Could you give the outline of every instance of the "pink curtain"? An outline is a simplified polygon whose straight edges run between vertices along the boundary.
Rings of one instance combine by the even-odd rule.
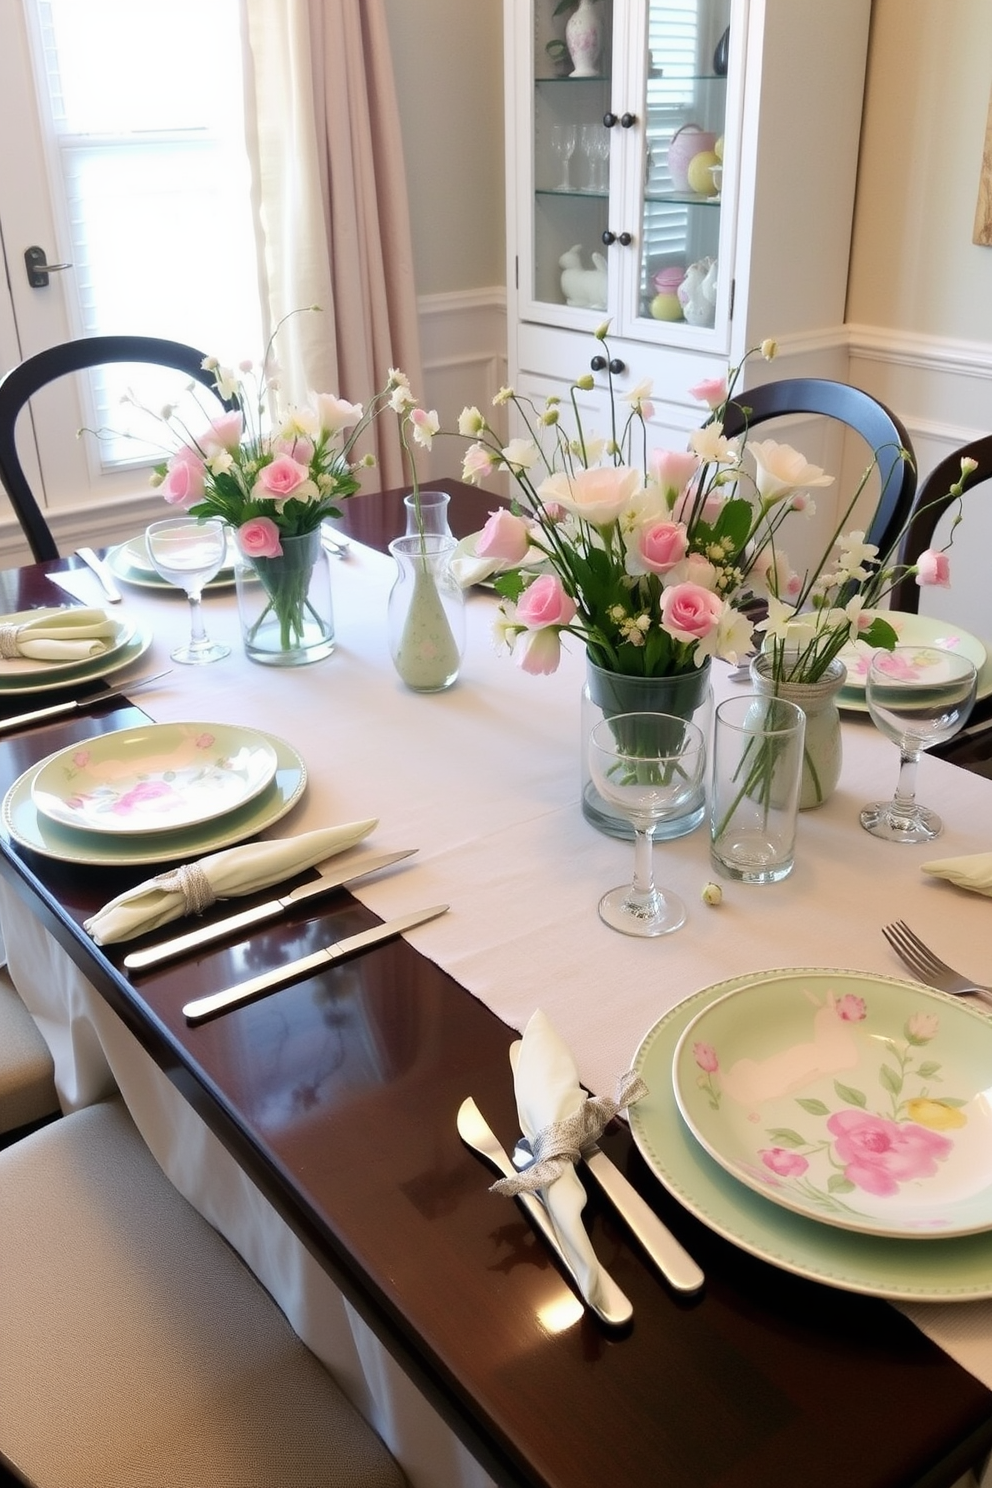
[[[254,154],[261,257],[271,326],[302,306],[319,304],[323,313],[294,316],[280,331],[276,349],[283,369],[283,394],[287,401],[302,401],[308,389],[332,392],[361,403],[384,385],[390,366],[405,371],[418,398],[423,388],[403,147],[383,0],[244,0],[249,59],[250,148]],[[372,448],[379,465],[362,479],[364,490],[402,486],[408,482],[394,416],[377,420]]]

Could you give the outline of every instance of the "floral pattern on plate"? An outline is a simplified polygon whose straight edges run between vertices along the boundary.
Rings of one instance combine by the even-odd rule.
[[[39,771],[31,788],[35,808],[50,819],[75,828],[118,835],[184,829],[228,814],[259,794],[269,783],[276,771],[276,754],[268,740],[251,730],[197,723],[151,725],[109,734],[62,750]]]
[[[896,631],[900,647],[919,646],[921,651],[934,648],[957,652],[972,660],[980,672],[988,656],[984,644],[971,634],[943,621],[906,612],[891,611],[885,615]],[[874,649],[862,641],[852,641],[839,654],[847,669],[846,690],[863,692]]]
[[[904,995],[852,973],[824,974],[794,980],[780,979],[735,992],[699,1016],[681,1038],[674,1065],[675,1095],[685,1121],[708,1153],[736,1178],[775,1202],[831,1224],[875,1234],[908,1237],[964,1234],[992,1228],[992,1107],[986,1087],[992,1084],[992,1038],[975,1040],[973,1021],[963,1024],[955,1012],[913,1006]]]

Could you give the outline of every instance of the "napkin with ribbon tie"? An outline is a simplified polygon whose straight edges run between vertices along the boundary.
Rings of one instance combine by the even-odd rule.
[[[492,1185],[492,1191],[511,1196],[525,1190],[541,1190],[560,1242],[587,1301],[602,1302],[602,1270],[581,1219],[587,1195],[574,1168],[583,1148],[596,1141],[615,1114],[647,1093],[643,1082],[631,1073],[622,1077],[617,1099],[589,1096],[581,1087],[572,1055],[540,1008],[530,1018],[522,1038],[510,1047],[518,1114],[522,1131],[535,1155],[535,1163],[514,1179],[503,1179]]]
[[[41,661],[63,662],[92,659],[106,651],[119,632],[117,623],[109,618],[103,610],[92,608],[68,608],[45,612],[37,618],[18,624],[0,623],[0,660],[23,658]]]
[[[357,844],[375,828],[378,819],[369,819],[330,828],[319,829],[290,838],[255,842],[227,849],[160,874],[117,896],[84,923],[84,928],[100,945],[130,939],[185,915],[199,914],[217,900],[248,895],[285,880]]]
[[[992,851],[939,860],[935,860],[921,865],[924,872],[943,878],[962,888],[972,890],[992,897]]]

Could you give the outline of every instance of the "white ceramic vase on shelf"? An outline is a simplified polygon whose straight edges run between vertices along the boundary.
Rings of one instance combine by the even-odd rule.
[[[566,45],[573,64],[572,77],[598,77],[598,65],[603,43],[603,24],[599,8],[600,0],[580,0],[578,7],[568,20],[565,30]]]

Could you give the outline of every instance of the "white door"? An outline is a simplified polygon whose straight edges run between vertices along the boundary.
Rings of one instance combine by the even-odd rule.
[[[243,95],[238,0],[170,0],[167,5],[134,4],[134,0],[0,0],[0,227],[9,293],[0,292],[0,371],[48,346],[88,334],[129,333],[172,337],[229,360],[261,355],[261,316],[242,109]],[[38,394],[18,427],[18,442],[32,485],[63,549],[82,530],[94,541],[124,523],[148,496],[147,465],[162,452],[128,438],[106,441],[76,434],[82,428],[140,432],[134,413],[120,404],[121,393],[137,382],[140,400],[155,408],[172,399],[183,379],[167,374],[139,384],[134,368],[63,379]],[[49,263],[71,263],[71,268],[51,273],[44,287],[32,287],[25,258],[28,249],[40,249]],[[10,521],[0,536],[4,554],[20,536]]]

